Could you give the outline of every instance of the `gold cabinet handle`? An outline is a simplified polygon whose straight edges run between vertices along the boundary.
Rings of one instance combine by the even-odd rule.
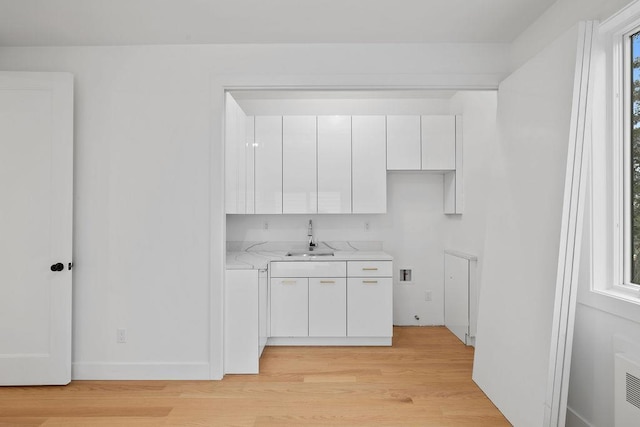
[[[363,280],[362,283],[367,284],[375,284],[379,282],[376,280]]]
[[[298,282],[295,280],[282,280],[281,283],[284,284],[295,284]]]
[[[321,280],[320,283],[325,284],[333,284],[336,282],[332,280]]]
[[[361,269],[364,271],[376,271],[379,269],[376,267],[365,267]]]

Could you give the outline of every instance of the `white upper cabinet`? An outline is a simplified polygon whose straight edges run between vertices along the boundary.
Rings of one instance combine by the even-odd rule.
[[[421,127],[422,133],[422,163],[421,168],[424,170],[456,170],[456,117],[452,115],[431,115],[421,117],[422,123]]]
[[[283,176],[282,188],[283,194],[283,213],[317,213],[317,181],[316,158],[316,116],[283,116],[283,166],[282,170]]]
[[[255,120],[253,116],[246,116],[245,137],[245,150],[246,186],[246,213],[251,214],[255,213],[255,173],[254,166],[255,162],[254,157],[255,135]]]
[[[387,170],[421,170],[421,124],[420,116],[416,115],[389,115],[387,118]]]
[[[386,116],[352,116],[352,186],[353,190],[352,199],[352,213],[386,213],[387,196],[386,191]]]
[[[278,214],[282,212],[282,116],[255,116],[255,214]]]
[[[351,116],[318,116],[318,161],[318,213],[351,213]]]
[[[228,92],[225,101],[225,207],[226,213],[236,214],[241,213],[246,213],[247,187],[247,171],[246,156],[248,151],[252,151],[252,147],[246,147],[246,123],[247,117],[235,100]]]

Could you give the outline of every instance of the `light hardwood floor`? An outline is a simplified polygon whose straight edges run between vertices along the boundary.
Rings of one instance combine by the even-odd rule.
[[[444,327],[395,327],[393,347],[268,347],[261,359],[261,375],[229,375],[222,381],[75,381],[64,387],[14,387],[0,388],[0,426],[301,426],[308,425],[375,426],[506,426],[510,425],[471,379],[473,349],[465,346]]]

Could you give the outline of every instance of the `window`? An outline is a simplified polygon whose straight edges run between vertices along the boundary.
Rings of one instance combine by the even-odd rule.
[[[589,197],[590,253],[591,291],[581,297],[582,302],[635,321],[640,321],[640,92],[640,2],[636,2],[600,25],[594,39],[589,89],[591,105],[590,127],[592,164]]]
[[[631,285],[640,285],[640,32],[636,31],[627,36],[628,52],[627,61],[628,65],[628,85],[627,102],[629,128],[624,143],[629,153],[629,161],[626,166],[630,168],[628,175],[628,183],[625,187],[629,190],[625,196],[629,199],[628,204],[628,209],[629,220],[624,222],[629,225],[627,229],[628,249],[625,256],[627,274],[625,274],[625,283]]]

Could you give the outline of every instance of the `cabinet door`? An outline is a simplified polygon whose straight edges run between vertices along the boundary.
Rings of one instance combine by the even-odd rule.
[[[282,213],[282,116],[255,116],[255,214],[277,214]]]
[[[422,170],[456,170],[456,129],[455,116],[451,115],[442,115],[438,116],[422,116]]]
[[[254,158],[255,144],[255,120],[254,116],[247,116],[245,123],[245,148],[246,184],[246,214],[255,214],[255,173],[254,166],[255,162]]]
[[[392,278],[371,278],[348,278],[347,289],[347,334],[351,337],[389,337],[393,336],[392,303]]]
[[[283,116],[283,213],[317,213],[316,151],[316,116]]]
[[[396,116],[392,115],[387,117],[387,170],[421,170],[421,145],[420,116]]]
[[[318,116],[318,213],[351,213],[351,116]]]
[[[258,373],[259,345],[259,307],[258,270],[226,270],[225,291],[225,326],[224,367],[225,373]]]
[[[309,281],[309,336],[314,337],[342,337],[346,336],[346,278],[311,278]]]
[[[353,181],[352,208],[352,213],[386,213],[386,120],[385,116],[352,116],[352,177]]]
[[[308,278],[271,278],[271,336],[278,337],[304,337],[308,336]]]

